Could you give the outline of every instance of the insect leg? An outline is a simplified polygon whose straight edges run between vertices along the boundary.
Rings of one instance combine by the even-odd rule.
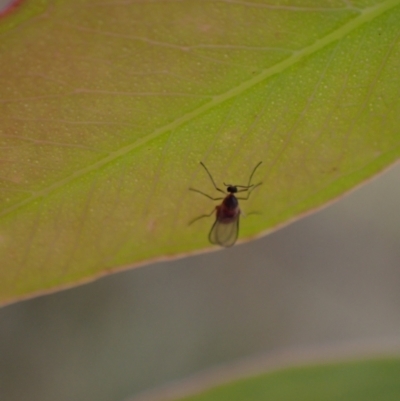
[[[212,213],[201,215],[190,221],[188,225],[190,225],[194,223],[194,222],[198,220],[206,217],[210,217],[215,211],[215,207],[211,212]]]
[[[225,198],[223,197],[219,197],[215,198],[201,191],[194,188],[191,188],[190,186],[189,190],[202,194],[202,195],[207,197],[208,198],[212,200],[221,200]]]

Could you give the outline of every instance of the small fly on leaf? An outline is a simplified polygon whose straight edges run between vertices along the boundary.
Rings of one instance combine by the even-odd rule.
[[[239,205],[239,200],[247,200],[254,189],[261,185],[262,181],[256,184],[251,184],[252,179],[257,169],[262,163],[261,161],[255,166],[249,178],[247,185],[235,185],[223,183],[226,188],[226,192],[216,185],[214,180],[204,163],[200,162],[207,173],[215,189],[224,194],[224,197],[213,197],[199,190],[190,187],[189,190],[199,193],[212,200],[222,200],[222,203],[214,208],[211,213],[199,216],[190,222],[189,225],[202,218],[211,216],[215,210],[216,217],[215,221],[210,231],[208,239],[211,243],[225,247],[230,247],[234,245],[237,239],[239,230],[239,219],[241,212]],[[247,192],[246,197],[239,197],[235,195],[236,193]]]

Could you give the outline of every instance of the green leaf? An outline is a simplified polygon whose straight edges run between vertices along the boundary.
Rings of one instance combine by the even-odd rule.
[[[400,396],[400,382],[399,378],[400,366],[400,359],[389,359],[385,360],[378,360],[360,361],[325,365],[290,368],[238,380],[203,391],[195,395],[179,398],[179,401],[261,401],[265,400],[284,401],[307,401],[311,400],[318,401],[397,401]]]
[[[247,217],[241,220],[240,239],[262,234],[304,213],[324,205],[396,161],[400,153],[400,64],[400,0],[380,1],[221,1],[100,2],[87,0],[25,1],[17,9],[0,20],[0,261],[0,298],[1,302],[91,279],[119,268],[132,266],[157,258],[193,252],[209,246],[206,238],[214,218],[202,219],[189,226],[190,220],[212,211],[216,203],[187,189],[192,186],[213,196],[219,196],[198,161],[205,163],[218,183],[245,184],[254,166],[262,160],[253,182],[264,181],[241,206]]]

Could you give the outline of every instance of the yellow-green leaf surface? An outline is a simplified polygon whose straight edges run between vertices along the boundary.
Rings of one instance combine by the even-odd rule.
[[[379,1],[367,0],[342,1],[300,0],[198,0],[176,1],[27,0],[0,20],[0,299],[4,301],[91,278],[115,268],[132,265],[160,257],[195,251],[209,246],[207,237],[213,218],[202,219],[189,226],[188,222],[202,214],[210,213],[216,203],[187,189],[191,186],[218,197],[199,161],[205,162],[217,183],[245,184],[256,163],[262,161],[253,182],[264,181],[241,206],[247,217],[241,219],[240,238],[257,235],[333,199],[392,163],[400,156],[400,0]]]
[[[239,380],[207,390],[195,395],[176,399],[180,401],[263,401],[267,400],[282,401],[382,401],[398,401],[400,397],[400,360],[396,359],[361,361],[327,365],[285,369],[274,372]],[[167,399],[160,396],[160,401]],[[172,401],[172,397],[167,400]]]

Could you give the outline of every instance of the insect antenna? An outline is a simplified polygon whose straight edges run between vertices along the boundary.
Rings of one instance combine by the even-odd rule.
[[[203,162],[200,162],[200,163],[203,167],[207,173],[214,187],[214,188],[220,192],[222,192],[225,196],[225,191],[217,187],[217,186],[214,180],[213,179],[213,178],[209,171]]]
[[[253,191],[255,189],[261,185],[262,185],[262,182],[260,182],[256,184],[250,184],[255,173],[257,169],[262,163],[262,161],[260,161],[254,168],[249,178],[248,185],[246,186],[238,186],[236,187],[245,188],[237,191],[238,192],[247,192],[247,196],[242,198],[238,197],[237,199],[244,200],[248,200],[250,195]]]
[[[202,161],[200,163],[203,167],[207,173],[215,189],[224,194],[224,197],[213,197],[197,189],[190,187],[189,190],[199,193],[208,198],[212,200],[220,200],[224,199],[226,195],[225,191],[216,186],[215,181],[214,181],[212,176],[207,168]]]
[[[260,161],[255,167],[252,172],[249,179],[248,184],[247,186],[249,187],[253,177],[257,169],[262,163],[262,161]],[[258,186],[262,184],[262,182],[261,182],[256,185],[257,186]]]

